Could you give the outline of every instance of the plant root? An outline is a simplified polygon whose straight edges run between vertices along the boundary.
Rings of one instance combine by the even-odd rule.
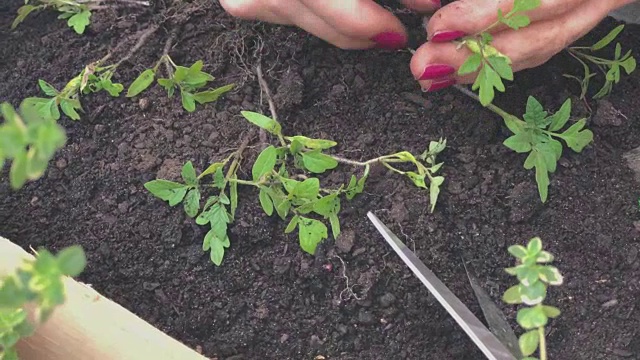
[[[345,288],[341,291],[339,295],[340,297],[340,301],[347,301],[353,298],[354,299],[359,301],[364,299],[356,294],[352,289],[359,284],[350,285],[350,280],[346,273],[346,265],[343,259],[339,255],[334,255],[333,258],[337,258],[341,262],[342,266],[342,278],[345,279]],[[343,297],[346,292],[347,297],[345,298]]]

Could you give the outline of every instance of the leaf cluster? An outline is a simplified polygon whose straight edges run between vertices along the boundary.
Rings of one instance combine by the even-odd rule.
[[[558,139],[563,140],[569,148],[576,152],[581,152],[593,139],[593,133],[589,130],[584,128],[586,124],[586,119],[581,119],[562,132],[558,132],[564,128],[570,118],[571,112],[571,100],[567,99],[556,113],[550,115],[534,97],[529,97],[526,108],[526,112],[523,117],[524,121],[507,114],[503,116],[506,125],[514,135],[504,140],[504,145],[518,153],[530,153],[523,164],[526,170],[535,168],[539,194],[542,202],[546,202],[548,196],[549,174],[555,172],[558,161],[562,155],[563,145]]]
[[[52,8],[61,13],[57,18],[67,20],[67,25],[73,29],[78,34],[83,34],[87,26],[89,26],[92,13],[90,7],[84,2],[69,0],[25,0],[25,5],[19,8],[17,17],[13,21],[11,28],[15,29],[20,23],[24,21],[27,16],[33,12],[48,8]]]
[[[169,97],[173,97],[176,91],[180,92],[181,100],[183,108],[189,112],[193,112],[196,108],[196,104],[204,104],[216,101],[222,95],[228,92],[234,88],[234,83],[213,89],[209,88],[205,90],[206,85],[215,79],[213,76],[203,71],[203,62],[199,60],[189,67],[180,66],[175,64],[168,56],[163,56],[154,68],[144,70],[130,86],[126,95],[128,97],[134,97],[149,88],[156,78],[159,65],[165,63],[170,70],[167,78],[158,78],[157,83],[165,89]]]
[[[36,306],[36,322],[43,323],[50,317],[56,306],[63,304],[65,299],[65,292],[63,280],[64,276],[77,276],[83,271],[86,265],[86,257],[84,251],[79,246],[72,246],[61,250],[56,256],[44,249],[40,250],[34,260],[27,261],[12,275],[0,281],[0,360],[18,359],[14,346],[21,338],[29,336],[34,332],[35,326],[29,322],[25,306],[30,303]]]
[[[42,176],[55,153],[66,143],[66,134],[63,128],[53,120],[43,117],[23,102],[18,112],[8,103],[0,104],[0,113],[4,120],[0,125],[0,170],[4,167],[5,162],[12,161],[10,172],[10,183],[13,189],[21,188],[28,180],[36,180]]]
[[[504,80],[512,81],[514,77],[510,59],[492,46],[493,38],[489,31],[497,26],[503,24],[515,30],[530,25],[530,18],[524,13],[540,6],[540,0],[515,0],[512,10],[505,14],[499,9],[497,22],[478,34],[466,37],[461,41],[460,46],[466,46],[472,53],[458,70],[458,75],[465,75],[477,72],[476,79],[472,86],[473,91],[478,90],[481,105],[486,106],[492,102],[495,96],[495,91],[505,92]]]
[[[80,101],[80,96],[101,91],[105,91],[111,96],[118,97],[125,87],[121,84],[112,82],[112,78],[115,70],[115,66],[111,66],[101,67],[94,63],[87,66],[76,76],[67,83],[63,89],[59,91],[52,85],[43,80],[39,80],[39,86],[42,92],[49,97],[45,98],[41,97],[30,97],[25,99],[25,103],[29,106],[34,108],[42,117],[53,120],[58,120],[61,115],[60,111],[73,120],[79,120],[80,116],[79,111],[83,111]]]
[[[622,51],[622,45],[616,42],[613,59],[606,59],[592,54],[603,49],[612,43],[624,29],[624,25],[619,25],[590,47],[571,47],[567,50],[583,66],[584,74],[582,78],[572,75],[564,74],[565,77],[577,80],[580,84],[581,90],[581,99],[585,98],[590,85],[591,79],[598,75],[592,71],[588,63],[595,65],[598,70],[604,74],[605,82],[598,92],[594,96],[595,99],[603,98],[611,93],[614,84],[620,83],[622,69],[628,75],[635,71],[637,65],[636,60],[632,55],[632,51],[628,50],[623,56]]]
[[[509,304],[524,304],[528,306],[517,311],[517,322],[526,331],[519,339],[520,348],[524,356],[529,356],[525,359],[532,360],[537,358],[530,357],[538,348],[540,341],[540,336],[544,336],[544,331],[538,330],[547,325],[549,319],[560,315],[560,310],[555,307],[543,304],[547,294],[547,286],[555,286],[563,284],[563,278],[556,266],[546,265],[554,260],[553,255],[542,248],[542,242],[540,238],[536,237],[529,241],[526,247],[519,245],[513,245],[508,248],[509,253],[517,259],[516,267],[507,268],[506,273],[517,277],[519,284],[513,286],[506,291],[503,296],[503,301]]]

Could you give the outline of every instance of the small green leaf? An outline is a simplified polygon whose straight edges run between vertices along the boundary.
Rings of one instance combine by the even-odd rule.
[[[322,173],[328,170],[336,168],[338,166],[338,162],[334,158],[323,153],[319,150],[313,150],[302,154],[303,161],[304,167],[308,170],[313,173]]]
[[[567,144],[570,148],[576,152],[580,152],[589,144],[593,141],[593,133],[589,130],[583,130],[586,123],[586,119],[581,119],[564,132],[559,135]]]
[[[335,214],[331,214],[329,218],[334,239],[337,239],[341,232],[341,228],[339,219],[337,215]]]
[[[501,78],[511,81],[513,80],[513,71],[510,65],[505,57],[499,56],[492,56],[486,59],[491,66],[497,73]]]
[[[321,139],[314,139],[303,136],[294,136],[292,137],[286,137],[286,139],[292,142],[296,141],[297,142],[308,149],[315,150],[319,149],[320,150],[325,150],[336,146],[338,144],[334,141]]]
[[[410,178],[413,183],[418,187],[426,189],[427,188],[425,180],[426,174],[419,174],[412,171],[409,171],[405,172],[405,175]]]
[[[184,199],[184,208],[185,212],[190,218],[194,218],[199,212],[201,195],[197,187],[189,190],[186,195]]]
[[[83,34],[86,28],[90,23],[91,12],[88,10],[84,10],[79,12],[69,18],[67,22],[69,27],[72,27],[77,34]]]
[[[625,70],[625,71],[628,75],[635,71],[635,70],[637,66],[636,59],[632,57],[630,57],[620,63],[620,67],[621,65]]]
[[[526,308],[520,309],[517,313],[517,321],[520,326],[527,330],[536,329],[546,325],[548,321],[547,317],[540,306],[538,306],[531,308]]]
[[[314,255],[318,244],[328,237],[328,229],[323,223],[317,220],[303,217],[300,217],[298,222],[299,230],[299,239],[301,248],[306,252],[312,255]]]
[[[518,153],[525,153],[531,151],[532,147],[531,142],[531,135],[527,132],[522,132],[514,135],[506,139],[503,143],[505,146]]]
[[[79,100],[76,105],[76,100],[61,99],[60,103],[60,107],[64,114],[68,116],[70,119],[75,120],[80,120],[80,116],[76,110],[78,105],[79,105]]]
[[[608,45],[621,33],[625,26],[623,25],[619,25],[608,33],[607,35],[590,47],[591,52],[592,51],[596,51],[601,49],[607,46]]]
[[[57,255],[57,259],[59,268],[62,274],[73,277],[78,276],[84,269],[86,265],[87,261],[85,253],[80,246],[75,245],[66,248],[60,251]]]
[[[535,160],[536,176],[536,180],[541,200],[543,203],[546,202],[548,196],[549,178],[548,172],[547,165],[543,156],[537,156]]]
[[[482,55],[478,53],[469,56],[461,66],[458,70],[458,75],[464,75],[476,72],[482,64]]]
[[[18,15],[14,20],[11,26],[12,30],[16,28],[30,13],[36,10],[38,10],[45,7],[44,5],[37,6],[29,5],[28,4],[20,7],[17,11]]]
[[[536,262],[539,263],[545,263],[552,262],[554,259],[553,255],[550,253],[546,251],[541,251],[538,255],[536,259]]]
[[[444,177],[440,176],[432,177],[429,188],[430,194],[430,212],[434,213],[433,212],[437,203],[440,191],[440,187],[444,181]]]
[[[524,285],[520,287],[520,292],[523,303],[530,305],[534,305],[538,304],[543,301],[546,296],[546,292],[547,288],[543,282],[538,281],[529,286],[524,286]]]
[[[524,356],[528,356],[534,353],[538,347],[539,341],[538,330],[532,330],[523,334],[519,339],[519,346],[521,351]]]
[[[518,14],[508,18],[501,18],[500,21],[511,28],[515,30],[528,26],[530,23],[530,18],[527,16],[522,14]]]
[[[290,233],[295,230],[295,229],[298,225],[300,217],[297,215],[295,215],[291,220],[287,226],[284,232],[286,234]]]
[[[526,112],[523,116],[523,119],[528,123],[532,125],[537,125],[542,122],[546,118],[548,113],[546,112],[540,102],[532,96],[529,96],[526,107]]]
[[[527,254],[527,249],[524,247],[520,245],[513,245],[508,248],[508,252],[517,258],[521,259],[528,255]]]
[[[237,182],[233,181],[230,181],[230,212],[232,217],[235,218],[235,215],[238,204],[238,186]],[[235,175],[236,174],[232,175],[231,180],[237,180],[237,176]]]
[[[21,152],[14,157],[10,170],[10,184],[13,189],[18,189],[22,187],[26,183],[27,177],[27,152]]]
[[[265,212],[270,217],[273,213],[274,208],[273,203],[270,197],[267,192],[262,187],[259,193],[259,200],[262,207]]]
[[[541,4],[541,0],[515,0],[514,5],[510,13],[524,12],[538,8]]]
[[[192,162],[190,161],[189,161],[183,165],[181,172],[181,176],[187,185],[194,185],[198,184],[198,179],[196,176],[196,172]]]
[[[219,163],[221,162],[217,163],[214,163],[212,164],[198,176],[198,179],[200,179],[208,175],[213,174],[219,169],[223,168],[225,165],[225,163]]]
[[[550,318],[554,318],[558,317],[561,313],[561,312],[558,308],[551,306],[543,305],[542,308],[545,315]]]
[[[318,196],[320,188],[319,179],[315,178],[308,178],[303,181],[298,183],[295,187],[290,193],[292,195],[297,198],[307,199],[312,200],[316,200]]]
[[[196,93],[194,94],[194,98],[199,104],[203,104],[212,102],[217,101],[219,97],[233,89],[235,85],[234,84],[230,84],[214,89]]]
[[[190,112],[194,112],[196,108],[196,105],[194,95],[185,90],[181,90],[181,99],[183,107],[186,111]]]
[[[529,242],[527,246],[527,254],[530,256],[537,256],[540,252],[542,249],[542,242],[540,238],[538,237],[533,237]]]
[[[313,203],[313,211],[322,216],[326,218],[336,214],[340,211],[340,198],[338,197],[338,193],[334,193],[323,197],[319,199]]]
[[[171,206],[173,206],[181,202],[185,195],[186,195],[187,187],[183,184],[178,183],[166,180],[158,179],[145,183],[143,186],[155,196],[165,201],[169,201]]]
[[[276,121],[268,117],[258,113],[247,111],[242,111],[241,114],[250,122],[259,127],[264,129],[270,133],[274,135],[281,135],[281,125]]]
[[[272,145],[270,145],[261,152],[258,156],[252,168],[252,177],[254,182],[258,182],[265,175],[270,173],[274,170],[277,160],[277,149]]]
[[[570,98],[568,98],[563,104],[559,110],[554,114],[550,116],[550,124],[548,130],[551,131],[557,131],[561,129],[566,123],[569,119],[571,114],[571,109],[572,107]]]
[[[148,88],[153,82],[155,78],[155,73],[153,69],[147,69],[138,76],[130,86],[127,92],[126,97],[133,97],[139,94]]]
[[[557,268],[552,266],[541,266],[539,270],[539,277],[542,281],[546,282],[551,285],[561,285],[563,282],[563,278],[561,274]]]
[[[510,287],[504,294],[502,298],[505,303],[510,304],[521,304],[522,300],[520,292],[520,288],[519,284],[514,286]]]
[[[54,97],[58,95],[58,91],[51,85],[45,81],[39,78],[38,82],[41,89],[45,94],[49,96]]]

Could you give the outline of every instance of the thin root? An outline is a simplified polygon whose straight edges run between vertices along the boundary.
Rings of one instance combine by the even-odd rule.
[[[350,285],[350,280],[346,273],[346,265],[343,259],[340,256],[336,255],[333,257],[336,258],[341,262],[342,266],[342,276],[345,280],[346,286],[340,293],[340,301],[347,301],[352,298],[359,301],[363,299],[357,295],[353,290],[354,286],[356,286],[359,284]],[[346,298],[343,298],[344,293],[348,294]]]

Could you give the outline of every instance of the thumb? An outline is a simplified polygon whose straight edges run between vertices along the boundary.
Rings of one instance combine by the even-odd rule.
[[[400,0],[406,7],[414,10],[418,12],[433,12],[441,7],[441,0]]]

